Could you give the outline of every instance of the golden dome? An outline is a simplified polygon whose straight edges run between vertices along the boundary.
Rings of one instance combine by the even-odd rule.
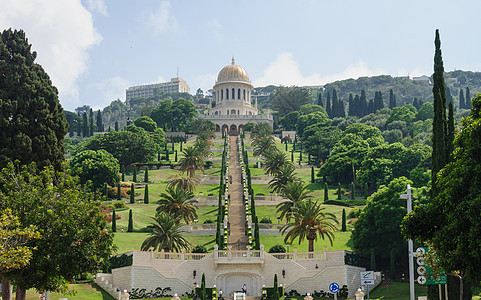
[[[236,65],[235,64],[235,60],[233,56],[232,60],[232,64],[225,67],[219,72],[217,80],[217,83],[229,81],[242,81],[250,83],[249,77],[245,69],[240,66]]]

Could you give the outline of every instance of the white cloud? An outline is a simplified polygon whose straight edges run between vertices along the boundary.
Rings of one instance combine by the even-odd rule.
[[[255,80],[254,81],[254,86],[279,85],[290,86],[295,85],[300,86],[326,84],[338,80],[353,78],[356,79],[363,76],[372,76],[382,74],[388,74],[380,70],[373,70],[369,69],[366,63],[362,61],[358,61],[357,63],[347,66],[345,70],[340,73],[322,76],[318,73],[313,73],[309,75],[302,74],[297,62],[293,57],[291,53],[282,53],[277,56],[275,61],[271,62],[267,68],[263,71],[263,76]]]
[[[156,33],[161,34],[168,32],[176,32],[180,31],[176,18],[172,15],[170,10],[172,5],[167,1],[163,1],[157,10],[152,12],[148,13],[147,20],[147,24],[154,29]]]
[[[54,85],[58,88],[61,102],[64,96],[78,102],[78,87],[76,82],[80,75],[87,72],[88,50],[103,39],[94,29],[91,13],[82,6],[80,0],[64,0],[60,1],[54,0],[17,0],[13,1],[3,1],[0,13],[0,28],[24,29],[28,39],[32,45],[32,49],[37,52],[37,63],[41,64],[50,77]],[[61,103],[65,106],[73,106],[65,103]]]
[[[107,16],[107,7],[104,1],[105,0],[86,0],[87,6],[90,11],[96,11],[105,16]]]
[[[269,64],[269,65],[264,71],[264,75],[254,81],[254,86],[279,85],[283,85],[288,86],[297,85],[301,86],[308,85],[320,84],[321,78],[319,74],[315,73],[305,77],[300,71],[298,63],[293,58],[291,53],[282,53],[277,56],[275,61]]]
[[[89,85],[96,89],[99,96],[103,103],[98,103],[94,108],[102,108],[109,105],[113,100],[120,99],[121,101],[125,101],[125,90],[130,86],[130,82],[126,79],[119,76],[115,76],[113,77],[104,79],[95,83]]]

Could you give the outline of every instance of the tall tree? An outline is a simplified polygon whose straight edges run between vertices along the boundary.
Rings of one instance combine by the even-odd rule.
[[[97,131],[100,132],[104,132],[104,127],[102,117],[101,110],[98,110],[97,115],[96,121]]]
[[[465,98],[466,96],[465,103],[465,108],[467,109],[471,109],[472,107],[470,91],[469,87],[466,87],[466,91]]]
[[[113,237],[106,229],[105,215],[100,211],[100,203],[95,200],[95,196],[76,183],[75,178],[71,177],[68,173],[56,172],[51,168],[47,168],[42,171],[35,171],[35,166],[16,167],[11,163],[0,173],[0,185],[4,187],[0,195],[0,211],[8,207],[17,216],[23,228],[32,225],[37,227],[42,236],[39,240],[32,241],[29,246],[36,247],[29,265],[8,274],[8,278],[17,285],[17,299],[24,299],[26,289],[34,288],[41,291],[55,291],[66,287],[67,283],[82,273],[95,272],[104,264],[111,255],[113,244]]]
[[[367,113],[368,115],[368,104],[365,91],[366,90],[362,89],[361,92],[359,104],[359,116],[361,117],[366,115]]]
[[[392,109],[397,106],[396,103],[396,98],[392,89],[390,89],[389,102],[389,108]]]
[[[115,123],[115,127],[114,128],[117,133],[119,130],[119,125],[117,120]]]
[[[182,152],[183,156],[179,161],[180,168],[181,172],[187,172],[188,176],[190,177],[194,177],[196,169],[203,171],[204,169],[203,164],[204,166],[204,160],[202,155],[200,155],[196,148],[192,146],[190,146],[185,148]]]
[[[439,31],[437,28],[435,39],[435,47],[433,83],[434,108],[433,131],[432,174],[432,181],[431,192],[432,198],[438,194],[438,190],[436,184],[437,173],[446,165],[447,161],[446,148],[447,142],[446,103],[446,93],[444,79],[444,69],[441,50],[441,44],[439,35]]]
[[[83,137],[87,137],[89,136],[89,132],[88,119],[87,114],[85,111],[83,114],[83,118],[82,135]]]
[[[332,108],[331,104],[330,93],[328,92],[327,96],[326,107],[326,111],[329,117],[332,118]]]
[[[277,88],[272,98],[272,105],[273,109],[277,111],[280,118],[287,114],[294,111],[298,111],[302,105],[307,104],[311,104],[312,102],[310,97],[309,92],[306,88],[296,87],[281,87],[283,86]]]
[[[318,96],[317,105],[318,105],[323,107],[324,106],[323,104],[322,97],[322,93],[320,90]]]
[[[52,165],[57,169],[61,169],[61,164],[64,160],[64,148],[63,139],[67,132],[67,124],[63,110],[59,102],[57,89],[53,86],[48,75],[39,64],[35,63],[37,53],[32,51],[25,34],[22,30],[18,31],[4,30],[0,35],[0,146],[0,169],[5,168],[8,162],[18,160],[23,164],[34,162],[41,168]]]
[[[90,108],[89,115],[89,136],[93,136],[94,131],[95,133],[94,120],[94,114],[92,108]]]
[[[144,204],[149,204],[149,195],[148,184],[145,185],[144,194]]]
[[[348,114],[349,116],[353,116],[355,115],[354,112],[355,107],[354,105],[354,101],[352,93],[349,94],[349,99],[348,106],[349,104],[348,110]]]
[[[178,186],[174,188],[169,186],[166,190],[166,192],[160,194],[160,200],[157,202],[159,205],[156,210],[159,212],[164,212],[176,217],[179,223],[182,219],[187,223],[197,218],[197,212],[196,214],[197,205],[196,207],[197,200],[193,199],[194,194],[186,190],[179,188]]]
[[[129,212],[128,227],[127,232],[133,232],[133,216],[132,209],[130,209]]]
[[[463,89],[460,89],[459,94],[459,108],[464,109],[466,105]]]

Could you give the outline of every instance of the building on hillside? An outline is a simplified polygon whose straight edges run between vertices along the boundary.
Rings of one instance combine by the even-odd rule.
[[[235,59],[232,57],[232,64],[225,67],[219,72],[216,83],[213,88],[213,98],[210,102],[206,114],[200,116],[203,118],[209,120],[216,124],[216,131],[226,131],[232,135],[237,135],[240,130],[249,122],[267,122],[272,126],[274,121],[271,114],[260,114],[257,105],[257,98],[254,98],[254,105],[252,105],[252,95],[253,87],[250,81],[248,74],[245,69],[240,66],[235,64]]]
[[[170,93],[177,92],[186,93],[190,93],[190,89],[186,81],[179,77],[174,77],[176,78],[171,78],[170,82],[152,84],[129,87],[126,91],[126,102],[129,103],[130,99],[138,97],[145,98],[149,97],[154,95],[154,90],[159,89],[162,91]]]
[[[425,75],[421,75],[423,76],[415,77],[412,78],[413,82],[417,82],[431,84],[431,82],[430,77],[429,77]]]

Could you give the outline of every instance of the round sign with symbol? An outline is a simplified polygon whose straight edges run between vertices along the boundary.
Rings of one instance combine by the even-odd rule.
[[[340,286],[339,288],[339,284],[334,282],[335,283],[331,283],[329,286],[329,291],[334,294],[337,294],[335,293],[339,292]]]
[[[419,276],[417,279],[418,283],[422,285],[423,285],[425,284],[427,280],[425,276]]]

